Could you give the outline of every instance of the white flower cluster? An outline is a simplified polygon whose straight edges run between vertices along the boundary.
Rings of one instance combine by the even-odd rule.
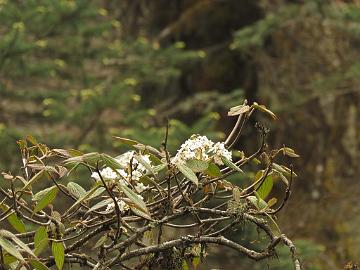
[[[119,207],[120,212],[122,213],[130,209],[130,208],[126,202],[120,198],[116,198],[117,203]],[[105,210],[106,213],[110,213],[111,212],[115,209],[115,205],[114,202],[108,204],[106,209]],[[139,194],[136,195],[142,200],[145,199]]]
[[[223,165],[223,161],[222,161],[221,157],[223,157],[231,161],[232,161],[232,153],[225,148],[225,144],[222,142],[216,142],[212,148],[212,152],[214,153],[213,157],[216,164]]]
[[[116,198],[116,200],[118,204],[119,208],[122,213],[129,209],[129,207],[123,200]],[[104,211],[108,213],[111,212],[115,209],[115,205],[113,201],[112,203],[108,204],[106,210]]]
[[[100,170],[101,177],[105,180],[114,180],[118,181],[123,185],[129,186],[131,181],[134,187],[136,192],[141,193],[149,187],[139,181],[142,176],[147,173],[146,168],[134,158],[135,151],[129,151],[115,158],[124,169],[119,169],[115,171],[109,167],[105,167],[104,169]],[[129,207],[124,201],[117,197],[117,201],[121,212],[123,212],[129,209]],[[100,182],[100,177],[98,172],[93,172],[91,177]],[[106,212],[111,212],[114,208],[114,203],[107,204]],[[145,161],[151,165],[151,162],[148,155],[142,155],[141,158]],[[139,194],[138,194],[139,198],[143,199],[143,197]]]
[[[139,194],[147,188],[143,183],[139,182],[139,180],[147,171],[145,167],[137,161],[134,157],[136,151],[129,151],[115,158],[125,169],[119,169],[115,172],[114,170],[109,167],[103,169],[99,171],[101,175],[104,180],[118,180],[122,184],[128,186],[130,182],[135,183],[134,187]],[[142,159],[151,165],[151,162],[148,155],[141,155]],[[93,172],[91,176],[98,181],[100,181],[100,177],[97,172]],[[129,166],[131,162],[131,167]]]
[[[214,162],[219,165],[223,165],[222,157],[223,157],[231,161],[232,159],[232,153],[226,149],[223,142],[219,142],[215,143],[210,140],[205,136],[196,135],[192,135],[189,139],[182,144],[176,155],[171,162],[174,164],[185,164],[187,160],[194,159],[202,160],[207,161],[213,157]]]

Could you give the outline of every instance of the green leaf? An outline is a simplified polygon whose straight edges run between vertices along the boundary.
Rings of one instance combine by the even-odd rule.
[[[273,206],[277,203],[277,199],[276,198],[272,198],[267,202],[268,206],[268,207],[272,207]]]
[[[272,117],[273,119],[277,119],[276,115],[270,110],[265,107],[267,106],[257,104],[255,101],[254,103],[251,107],[259,110],[266,113]]]
[[[133,206],[130,206],[130,208],[132,212],[140,217],[144,218],[148,220],[152,220],[149,214],[145,213],[146,212],[141,211]]]
[[[115,171],[119,169],[127,169],[119,163],[116,159],[106,154],[102,154],[101,157],[103,161],[105,164],[106,165]]]
[[[103,187],[101,186],[86,199],[89,200],[90,200],[97,197],[103,193],[106,189]]]
[[[194,257],[192,261],[192,264],[194,268],[194,270],[196,270],[201,261],[200,258],[201,257]]]
[[[37,270],[51,270],[48,267],[41,262],[37,260],[30,260],[30,263],[32,266],[33,267]]]
[[[281,231],[279,227],[275,221],[269,214],[265,213],[267,222],[273,234],[278,237],[281,236]]]
[[[20,233],[25,233],[26,231],[25,225],[24,222],[17,217],[16,213],[12,213],[7,219],[8,221],[15,230]]]
[[[258,194],[261,199],[265,199],[268,196],[272,189],[273,185],[273,180],[271,176],[267,176],[261,185],[262,186],[257,185],[256,188],[256,190]]]
[[[186,260],[184,258],[182,261],[182,270],[190,270],[190,269]]]
[[[91,152],[91,153],[84,154],[81,156],[77,156],[69,158],[65,160],[64,159],[64,164],[67,165],[75,165],[78,163],[84,162],[87,163],[91,164],[95,164],[99,161],[100,157],[101,157],[99,153],[95,152]]]
[[[0,235],[8,238],[12,238],[10,239],[15,243],[22,249],[30,255],[34,257],[36,257],[35,255],[30,248],[17,237],[12,233],[8,231],[4,230],[0,230]]]
[[[272,166],[273,170],[277,171],[275,172],[283,173],[287,174],[287,171],[278,164],[276,163],[272,163]]]
[[[114,138],[124,144],[129,146],[133,146],[137,144],[139,144],[139,142],[137,142],[137,141],[125,138],[114,136]]]
[[[9,223],[17,232],[22,233],[26,232],[26,230],[24,222],[20,219],[18,217],[16,214],[17,213],[12,213],[11,215],[7,217],[7,220]],[[9,208],[8,206],[4,204],[5,205],[0,205],[0,209],[4,212],[8,210]]]
[[[262,210],[266,208],[267,207],[267,203],[263,200],[262,199],[257,197],[258,196],[248,196],[247,198],[258,210]]]
[[[83,187],[78,184],[74,182],[70,182],[67,184],[67,188],[70,194],[71,194],[78,199],[86,195],[86,191]]]
[[[98,189],[102,188],[100,194],[106,189],[104,187],[100,187],[101,183],[100,182],[96,182],[95,186],[90,190],[88,191],[81,197],[68,209],[67,210],[63,215],[66,216],[67,212],[68,213],[80,204],[85,200],[89,198],[90,200],[91,196],[91,195],[95,194],[95,193]]]
[[[208,167],[205,171],[206,174],[213,177],[220,177],[221,175],[221,171],[219,167],[214,163],[210,163]]]
[[[149,155],[149,158],[151,162],[155,165],[161,165],[162,163],[160,159],[152,153],[147,154]]]
[[[56,197],[58,190],[59,189],[55,186],[54,186],[49,189],[48,189],[47,193],[42,196],[42,197],[38,202],[34,210],[34,214],[35,213],[41,210],[50,204]]]
[[[110,199],[103,200],[99,202],[90,208],[86,213],[87,214],[91,212],[101,208],[108,205],[109,204],[113,202],[113,199],[109,198]]]
[[[278,174],[280,178],[286,185],[287,186],[289,186],[289,182],[287,178],[281,173],[278,173]]]
[[[198,179],[196,175],[190,168],[185,165],[179,164],[176,165],[179,171],[187,178],[191,181],[197,186],[198,186]]]
[[[230,168],[243,173],[243,171],[234,163],[228,159],[224,157],[221,157],[222,160],[224,164]]]
[[[161,165],[154,166],[152,167],[154,172],[157,173],[165,169],[166,167],[167,169],[167,164],[159,164]]]
[[[94,247],[91,248],[94,250],[95,250],[104,244],[108,238],[109,237],[105,234],[106,235],[101,236],[97,242],[95,243]]]
[[[129,199],[134,203],[135,207],[148,215],[149,215],[149,212],[144,201],[138,196],[135,192],[125,185],[120,184],[120,186],[122,190]]]
[[[192,171],[196,173],[199,172],[203,172],[209,167],[209,163],[205,161],[196,159],[189,159],[191,160],[187,160],[186,164]]]
[[[24,262],[25,261],[23,257],[20,253],[15,245],[6,239],[1,236],[0,237],[0,246],[7,252],[11,255],[16,258],[22,262]]]
[[[42,199],[48,192],[54,188],[54,186],[51,186],[51,187],[41,190],[32,196],[32,201],[38,201]]]
[[[45,249],[48,244],[49,241],[47,231],[47,227],[43,226],[40,226],[36,231],[34,237],[34,241],[35,249],[34,253],[37,255],[38,255]]]
[[[63,242],[57,242],[53,241],[52,244],[52,253],[54,257],[56,265],[59,270],[62,270],[64,264],[65,254],[64,252],[65,250]]]

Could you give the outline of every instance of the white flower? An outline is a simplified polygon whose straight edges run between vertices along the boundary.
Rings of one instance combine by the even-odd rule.
[[[139,182],[135,185],[135,190],[139,193],[140,193],[147,189],[148,187],[149,186],[145,186],[143,183]]]
[[[116,180],[120,181],[124,185],[129,185],[129,181],[138,181],[143,175],[147,173],[146,168],[134,158],[133,158],[136,153],[135,151],[129,151],[115,158],[125,169],[120,169],[116,170],[116,172],[109,167],[103,169],[99,171],[101,175],[104,180]],[[149,155],[141,155],[143,160],[151,165],[151,163]],[[91,176],[96,180],[100,182],[100,177],[97,172],[93,172]],[[130,162],[132,166],[130,169]]]
[[[101,178],[102,176],[103,180],[114,180],[118,178],[118,177],[117,173],[112,170],[111,168],[107,167],[101,170],[100,169]],[[98,181],[100,181],[100,177],[98,173],[99,172],[93,172],[91,176],[93,178]]]
[[[137,153],[134,151],[129,151],[125,153],[117,157],[116,156],[116,160],[124,167],[128,169],[125,171],[120,172],[121,175],[129,181],[131,180],[134,181],[138,181],[147,171],[145,167],[134,158],[134,155]],[[146,162],[151,165],[151,163],[149,155],[141,155],[142,159]],[[130,171],[130,162],[132,166]]]
[[[214,158],[214,162],[219,165],[223,165],[222,157],[223,157],[231,161],[232,161],[232,153],[225,148],[225,144],[222,142],[218,142],[212,147],[211,152],[213,152],[214,153],[213,158]]]
[[[171,162],[174,164],[185,164],[187,160],[193,159],[197,159],[207,161],[213,157],[215,163],[219,165],[223,165],[222,157],[232,161],[232,153],[226,149],[224,142],[219,142],[215,143],[210,140],[205,136],[196,135],[192,135],[189,139],[182,144],[176,155]]]
[[[123,200],[116,198],[116,200],[118,204],[120,212],[124,212],[129,209],[129,207]],[[104,210],[108,213],[112,212],[114,210],[115,206],[114,202],[113,202],[109,204],[108,203],[106,210]]]
[[[182,144],[176,155],[172,160],[171,162],[174,164],[183,164],[188,160],[193,159],[206,160],[210,159],[209,158],[208,152],[209,153],[211,149],[211,147],[215,144],[205,136],[196,135],[192,135],[189,139]]]

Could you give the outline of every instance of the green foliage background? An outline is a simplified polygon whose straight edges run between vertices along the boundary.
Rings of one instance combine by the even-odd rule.
[[[123,151],[111,136],[130,137],[155,146],[161,144],[167,119],[171,125],[169,143],[172,151],[193,133],[203,133],[214,139],[222,139],[234,120],[225,117],[227,108],[242,103],[244,98],[264,104],[277,113],[279,120],[270,127],[272,131],[269,143],[275,146],[290,145],[303,156],[296,165],[299,174],[290,204],[279,218],[285,232],[298,240],[300,252],[308,269],[339,269],[349,261],[360,262],[360,242],[358,225],[360,210],[357,200],[360,189],[357,183],[360,158],[360,93],[359,89],[360,73],[360,1],[251,1],[243,0],[215,1],[207,0],[185,1],[140,1],[36,0],[20,1],[0,0],[0,170],[19,170],[19,158],[16,140],[29,134],[52,146],[77,148],[84,151],[105,151],[116,154]],[[209,265],[223,269],[240,267],[233,253],[220,253],[221,257],[209,259]],[[239,142],[238,149],[249,151],[258,145],[251,127]],[[279,260],[269,261],[270,269],[287,269],[286,261],[280,249]],[[246,237],[235,235],[251,241],[257,237],[255,232],[249,232]],[[242,267],[247,270],[253,263],[244,258]]]

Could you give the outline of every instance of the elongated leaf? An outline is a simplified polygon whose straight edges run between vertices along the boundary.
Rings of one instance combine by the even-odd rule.
[[[36,258],[35,254],[34,254],[30,248],[15,235],[9,231],[5,230],[0,230],[0,237],[3,237],[4,240],[8,240],[5,238],[9,238],[16,244],[24,251],[28,253],[30,255]]]
[[[48,267],[41,262],[37,260],[30,260],[30,263],[32,266],[33,267],[37,270],[51,270]]]
[[[196,173],[197,172],[203,172],[209,167],[209,163],[205,161],[196,159],[191,159],[186,162],[187,167],[189,167],[192,171]]]
[[[86,193],[86,191],[83,187],[78,184],[74,182],[70,182],[67,184],[67,188],[70,193],[71,194],[78,199],[79,198],[84,197]]]
[[[106,165],[115,171],[119,169],[125,169],[125,167],[120,164],[116,159],[106,154],[101,154],[101,157],[103,161],[105,164]]]
[[[38,202],[34,210],[34,214],[35,213],[41,210],[47,206],[55,199],[58,192],[58,188],[56,186],[52,186],[47,192]]]
[[[42,199],[48,192],[54,188],[54,186],[51,186],[51,187],[41,190],[32,196],[32,201],[38,201]]]
[[[64,214],[65,215],[75,208],[85,200],[89,198],[99,189],[100,189],[100,184],[101,183],[97,182],[94,187],[90,190],[86,192],[86,194],[78,199]],[[106,189],[102,187],[101,193]]]
[[[25,261],[23,257],[20,253],[15,245],[8,240],[0,236],[0,246],[7,252],[14,257],[23,262]]]
[[[47,228],[43,226],[40,226],[36,231],[34,237],[34,241],[35,249],[34,253],[37,255],[38,255],[45,249],[49,242],[47,231]]]
[[[182,262],[182,270],[190,270],[190,269],[186,260],[187,259],[183,259]]]
[[[267,222],[273,234],[278,237],[281,236],[281,231],[278,225],[275,221],[269,214],[265,213]]]
[[[176,165],[180,172],[187,178],[191,181],[197,186],[198,186],[198,179],[194,172],[188,167],[186,165],[178,164]]]
[[[94,247],[91,248],[94,250],[95,250],[104,244],[108,238],[109,237],[105,234],[106,235],[101,236],[95,244]]]
[[[266,113],[272,117],[273,119],[277,119],[276,115],[271,111],[264,106],[265,105],[260,105],[256,103],[255,102],[252,106],[252,108],[254,108]]]
[[[271,176],[267,176],[261,185],[262,186],[257,185],[257,192],[259,196],[261,199],[265,199],[268,196],[272,189],[273,185],[273,180]]]
[[[66,159],[64,162],[65,165],[74,165],[78,163],[83,162],[91,164],[96,164],[99,160],[101,156],[99,153],[95,152],[91,152],[91,153],[84,154],[81,156],[77,156]]]
[[[224,164],[230,168],[235,170],[239,172],[243,172],[237,165],[228,159],[224,157],[221,157],[222,160]]]
[[[129,146],[133,146],[137,144],[139,144],[139,142],[137,142],[137,141],[125,138],[114,136],[115,139],[120,142]]]
[[[84,154],[81,151],[73,149],[67,149],[69,150],[61,149],[52,149],[51,151],[56,154],[64,157],[70,157],[68,158],[72,157],[81,156]]]
[[[272,198],[267,202],[268,206],[268,207],[272,207],[273,206],[277,203],[277,199],[276,198]]]
[[[9,223],[17,232],[22,233],[26,232],[26,230],[24,222],[20,219],[18,217],[16,214],[17,213],[13,213],[7,217],[7,220]],[[1,205],[0,203],[0,209],[4,212],[8,210],[9,208],[7,205],[3,204]]]
[[[8,221],[15,230],[20,233],[25,233],[26,231],[25,225],[23,221],[17,217],[16,213],[12,213],[7,219]]]
[[[267,203],[263,200],[262,199],[255,196],[248,196],[247,199],[259,210],[265,209],[267,207]]]
[[[274,170],[280,173],[284,173],[287,174],[287,171],[278,164],[276,163],[272,163],[272,166],[273,170]]]
[[[153,166],[153,170],[156,174],[157,173],[165,169],[166,167],[167,169],[167,165],[165,164],[159,164],[161,165]]]
[[[133,206],[130,206],[130,208],[134,214],[138,215],[139,216],[148,220],[152,220],[149,214],[145,213],[146,212],[141,211]]]
[[[291,157],[297,158],[300,157],[298,154],[296,154],[294,150],[288,147],[283,147],[283,154],[288,156]]]
[[[42,170],[40,171],[33,176],[26,184],[22,189],[23,192],[25,190],[37,181],[44,175],[45,171],[46,170]]]
[[[160,159],[152,153],[147,154],[149,155],[149,158],[151,162],[155,165],[161,165],[162,163]]]
[[[88,197],[87,200],[90,200],[97,197],[103,193],[106,189],[104,187],[100,187]]]
[[[125,185],[120,184],[120,186],[123,191],[128,198],[133,202],[136,207],[137,208],[143,212],[149,215],[149,212],[144,201],[138,196],[135,192]]]
[[[108,205],[108,204],[113,203],[113,201],[110,197],[109,199],[103,200],[99,202],[90,208],[86,213],[86,214],[101,208]]]
[[[62,270],[64,264],[65,254],[64,252],[65,250],[64,246],[62,242],[57,242],[53,241],[52,244],[52,253],[54,257],[56,265],[59,270]]]
[[[281,173],[278,173],[278,174],[280,178],[285,184],[287,186],[289,186],[289,182],[287,178]]]
[[[206,174],[213,177],[217,177],[221,176],[221,172],[219,167],[215,164],[214,163],[210,163],[208,167],[205,171]]]

